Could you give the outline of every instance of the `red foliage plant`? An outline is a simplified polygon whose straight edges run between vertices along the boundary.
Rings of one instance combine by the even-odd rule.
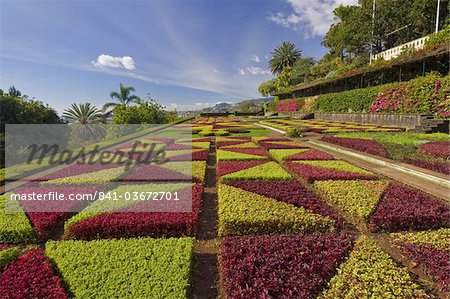
[[[225,148],[227,149],[222,149],[224,150],[238,153],[251,154],[249,155],[263,156],[263,157],[267,156],[267,155],[266,151],[262,149],[248,148]]]
[[[317,150],[307,150],[309,151],[299,153],[289,156],[285,158],[285,161],[306,160],[334,160],[333,156],[327,153]]]
[[[316,180],[359,180],[357,179],[366,180],[373,180],[377,179],[376,175],[355,173],[341,170],[330,169],[322,168],[304,164],[292,162],[287,162],[286,165],[289,169],[310,183],[314,182]]]
[[[259,142],[260,146],[268,150],[273,149],[294,149],[305,148],[302,146],[289,143],[281,142],[277,143],[264,141],[265,142]]]
[[[307,189],[300,183],[296,181],[238,181],[234,182],[229,182],[226,184],[241,189],[252,192],[290,204],[298,207],[302,207],[309,211],[319,215],[326,216],[336,221],[340,225],[342,224],[342,220],[337,213],[333,212],[327,205],[312,192]]]
[[[417,264],[422,266],[435,280],[438,284],[440,286],[441,290],[450,291],[450,264],[449,253],[448,249],[439,249],[431,245],[419,244],[409,244],[401,243],[400,246],[403,253],[411,259]]]
[[[70,225],[64,237],[66,239],[93,240],[97,239],[120,238],[155,237],[175,237],[192,236],[195,234],[200,208],[200,202],[203,191],[203,185],[197,184],[192,187],[192,212],[137,212],[146,209],[138,206],[140,205],[114,212],[104,213],[85,219],[80,222]]]
[[[241,299],[248,298],[277,298],[281,299],[292,298],[312,298],[318,295],[327,282],[336,272],[337,267],[351,247],[353,240],[349,234],[343,233],[333,233],[331,234],[315,234],[306,236],[300,235],[243,237],[228,237],[223,240],[220,251],[222,274],[221,279],[227,298]]]
[[[435,199],[423,192],[409,187],[398,184],[390,184],[387,189],[377,208],[371,217],[370,222],[372,228],[377,228],[389,231],[416,230],[421,230],[436,229],[450,226],[450,210],[449,206]]]
[[[120,166],[119,164],[113,163],[104,163],[100,164],[80,164],[82,165],[74,164],[70,165],[64,168],[38,178],[31,180],[35,182],[50,180],[64,177],[80,175],[81,174],[95,172],[103,170]]]
[[[442,158],[446,159],[446,158],[450,157],[450,141],[437,141],[433,142],[429,142],[422,144],[419,148],[419,152],[430,155],[437,158]]]
[[[326,136],[321,138],[321,140],[330,143],[334,144],[359,151],[365,152],[371,154],[383,157],[390,157],[387,151],[381,144],[374,140],[361,139],[355,138],[348,138],[338,137]]]
[[[268,162],[266,161],[221,161],[218,163],[217,170],[217,177],[223,176],[224,175],[242,170],[249,168],[266,163]]]
[[[449,175],[450,175],[450,164],[448,163],[436,161],[431,161],[415,159],[407,158],[403,160],[405,161],[404,162],[423,168],[442,173]]]
[[[6,265],[2,273],[0,273],[0,296],[3,298],[53,298],[58,299],[69,298],[65,291],[59,278],[53,274],[51,263],[46,258],[42,250],[37,248],[29,250],[15,261]]]
[[[26,200],[20,202],[32,224],[38,236],[42,240],[46,240],[50,238],[53,233],[63,226],[65,221],[76,213],[81,211],[90,202],[85,200],[81,201],[77,200],[51,201]],[[97,189],[93,187],[69,187],[38,187],[18,188],[14,190],[15,193],[20,194],[48,194],[52,192],[64,195],[66,199],[69,199],[69,195],[86,194],[93,194]]]

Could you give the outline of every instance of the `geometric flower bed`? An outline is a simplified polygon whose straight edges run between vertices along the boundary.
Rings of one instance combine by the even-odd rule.
[[[403,162],[434,171],[450,175],[450,163],[443,162],[437,161],[431,161],[419,159],[405,158]]]
[[[45,251],[48,257],[54,261],[70,291],[76,298],[187,298],[192,260],[193,239],[189,238],[167,239],[160,239],[142,238],[144,239],[117,240],[77,241],[47,242]],[[49,298],[45,296],[34,296],[41,298]]]
[[[269,162],[265,161],[219,161],[217,164],[217,172],[216,174],[217,178],[233,172],[236,172],[242,170],[259,165]]]
[[[396,184],[390,184],[372,216],[370,222],[372,227],[392,232],[404,230],[419,230],[436,229],[450,226],[450,209],[448,205],[434,198],[419,190],[395,183]]]
[[[220,181],[229,181],[252,180],[288,180],[292,179],[292,176],[278,164],[275,162],[268,162],[266,163],[230,173],[220,177]]]
[[[291,160],[289,158],[296,154],[303,153],[309,151],[309,149],[304,148],[302,149],[273,149],[269,150],[269,155],[275,160],[279,163],[283,163],[284,160]]]
[[[333,211],[320,199],[312,192],[307,189],[299,182],[294,180],[290,181],[265,181],[235,181],[227,182],[226,185],[231,186],[266,197],[275,199],[282,202],[298,207],[302,207],[311,212],[319,215],[328,217],[340,223],[340,218],[338,214]]]
[[[78,184],[91,184],[104,183],[108,182],[117,181],[119,177],[125,173],[125,167],[117,167],[113,168],[105,169],[99,171],[81,174],[59,178],[57,178],[46,181],[41,182],[41,185],[46,186],[73,184],[73,185]]]
[[[261,160],[267,160],[267,158],[266,154],[262,150],[256,149],[250,149],[244,152],[240,151],[241,152],[235,151],[236,150],[232,151],[230,149],[224,150],[219,149],[218,151],[217,149],[217,160],[220,161],[240,161]]]
[[[310,161],[299,161],[287,162],[286,165],[290,170],[310,183],[316,180],[354,180],[358,179],[365,180],[373,180],[378,178],[370,172],[355,166],[346,162],[337,160],[325,161],[316,161],[312,160]]]
[[[91,173],[110,168],[116,167],[120,166],[118,164],[110,163],[106,163],[102,164],[83,164],[79,165],[77,164],[72,164],[62,169],[32,180],[33,181],[43,181],[61,178],[79,175],[82,174]]]
[[[333,156],[327,153],[318,150],[310,149],[309,150],[301,152],[298,153],[284,158],[285,161],[304,160],[334,160]]]
[[[75,213],[81,211],[90,201],[64,200],[66,201],[30,201],[21,201],[20,203],[24,209],[38,237],[42,240],[50,238],[53,233],[62,227],[64,221],[71,217]],[[59,186],[59,187],[21,187],[14,189],[15,193],[21,194],[44,193],[42,194],[53,192],[60,194],[63,194],[68,199],[70,194],[94,194],[97,188],[89,187],[74,187],[70,186],[64,187]]]
[[[298,143],[290,141],[289,142],[281,141],[260,141],[259,144],[260,145],[264,148],[268,150],[273,149],[296,149],[305,148],[301,146]]]
[[[19,255],[20,251],[19,247],[7,245],[0,245],[0,273],[1,273],[5,265],[6,265],[17,259]]]
[[[350,138],[336,137],[326,136],[321,138],[321,141],[323,141],[341,146],[363,152],[388,158],[389,154],[385,148],[375,140],[362,139],[354,138]]]
[[[17,201],[10,201],[9,205],[14,205],[14,212],[6,212],[6,202],[8,194],[5,195],[0,195],[0,243],[19,243],[31,241],[35,240],[35,233],[25,213],[21,211],[21,207]]]
[[[0,293],[2,298],[70,298],[62,286],[61,280],[53,274],[52,266],[45,256],[43,250],[36,248],[28,250],[16,260],[6,265],[0,275]]]
[[[331,205],[336,207],[354,222],[361,224],[366,222],[368,218],[372,213],[378,203],[388,184],[388,181],[371,181],[359,180],[339,181],[328,180],[324,181],[318,181],[314,182],[314,187],[324,200]]]
[[[177,191],[180,199],[184,198],[183,192],[192,192],[192,212],[169,212],[147,212],[145,211],[151,211],[140,203],[137,204],[129,201],[120,200],[113,204],[104,201],[93,203],[82,212],[73,217],[66,222],[65,227],[64,239],[92,240],[106,238],[126,238],[149,237],[174,237],[191,236],[195,234],[203,189],[202,184],[197,184],[192,187],[192,191],[179,188],[187,184],[176,184],[172,187],[169,185],[163,190],[162,186],[138,185],[128,185],[112,190],[120,194],[128,191],[135,191],[139,192],[143,190],[148,191],[168,191],[172,188],[172,191]],[[149,203],[151,207],[155,203]],[[185,204],[191,204],[189,201]]]
[[[407,270],[398,266],[387,253],[383,252],[377,245],[375,241],[371,240],[366,237],[362,236],[357,241],[347,261],[340,265],[337,275],[332,278],[323,294],[323,298],[430,298],[410,276]]]
[[[331,233],[327,234],[272,236],[244,237],[229,237],[224,239],[221,244],[220,255],[221,281],[227,298],[313,298],[320,292],[325,284],[334,274],[344,255],[350,250],[352,239],[348,234]]]
[[[408,233],[399,233],[391,234],[395,245],[405,255],[415,263],[421,266],[427,273],[433,277],[442,290],[450,291],[450,229],[441,229],[436,231],[432,231]]]
[[[231,235],[235,235],[254,234],[258,235],[265,234],[281,234],[299,232],[330,231],[333,227],[333,221],[328,218],[309,212],[302,207],[297,207],[286,203],[235,187],[229,186],[221,183],[218,188],[218,209],[219,223],[218,232],[220,236]]]

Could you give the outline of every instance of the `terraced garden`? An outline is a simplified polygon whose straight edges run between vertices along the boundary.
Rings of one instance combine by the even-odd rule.
[[[373,169],[360,167],[326,152],[311,147],[304,139],[292,139],[236,117],[221,118],[201,118],[167,128],[141,140],[158,144],[165,152],[166,162],[158,165],[138,164],[125,172],[118,164],[100,165],[74,165],[40,176],[13,191],[18,193],[49,192],[95,194],[109,191],[125,196],[131,192],[169,191],[192,196],[192,203],[176,212],[165,208],[164,201],[157,201],[160,212],[140,211],[145,202],[120,200],[107,205],[100,198],[84,204],[69,201],[77,212],[41,212],[29,209],[28,202],[17,203],[17,213],[7,213],[4,208],[9,193],[0,197],[0,294],[6,298],[314,298],[444,298],[450,294],[450,209],[447,198],[439,198],[380,174]],[[380,127],[312,121],[278,120],[259,123],[283,130],[296,126],[304,132],[325,133],[358,132],[353,135],[324,136],[322,140],[368,153],[392,158],[392,154],[375,136],[405,136],[401,128]],[[418,146],[419,153],[441,160],[447,155],[443,141],[437,137]],[[133,146],[126,142],[118,146],[125,158],[139,162],[145,149],[132,153],[125,151]],[[395,131],[397,135],[387,135],[386,131]],[[183,137],[174,138],[175,131]]]

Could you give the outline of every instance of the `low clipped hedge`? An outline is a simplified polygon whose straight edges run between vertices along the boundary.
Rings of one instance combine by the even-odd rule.
[[[373,102],[377,96],[380,91],[385,87],[385,85],[373,87],[358,89],[351,90],[337,93],[331,93],[319,95],[315,101],[313,107],[314,111],[319,112],[332,112],[337,113],[360,112],[368,112]]]
[[[25,242],[34,241],[36,237],[35,233],[25,213],[21,209],[18,202],[11,202],[14,206],[14,211],[9,213],[6,210],[6,202],[8,194],[6,195],[0,195],[0,243],[20,243]]]
[[[124,240],[79,241],[47,242],[45,250],[46,255],[54,261],[69,289],[75,298],[171,298],[176,299],[187,298],[193,252],[193,238],[181,238],[159,239],[144,238]]]

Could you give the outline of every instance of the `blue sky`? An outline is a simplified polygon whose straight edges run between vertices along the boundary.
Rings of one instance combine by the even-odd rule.
[[[117,90],[120,83],[135,87],[137,95],[144,96],[148,93],[165,106],[182,110],[200,108],[222,101],[238,101],[258,96],[257,85],[271,77],[267,69],[267,58],[271,51],[283,41],[292,41],[302,50],[304,55],[319,58],[327,51],[320,45],[322,37],[333,20],[331,10],[339,4],[354,4],[356,0],[220,1],[205,1],[0,1],[0,88],[6,89],[13,84],[24,93],[45,101],[60,113],[73,102],[91,102],[99,107],[108,100],[110,91]]]

